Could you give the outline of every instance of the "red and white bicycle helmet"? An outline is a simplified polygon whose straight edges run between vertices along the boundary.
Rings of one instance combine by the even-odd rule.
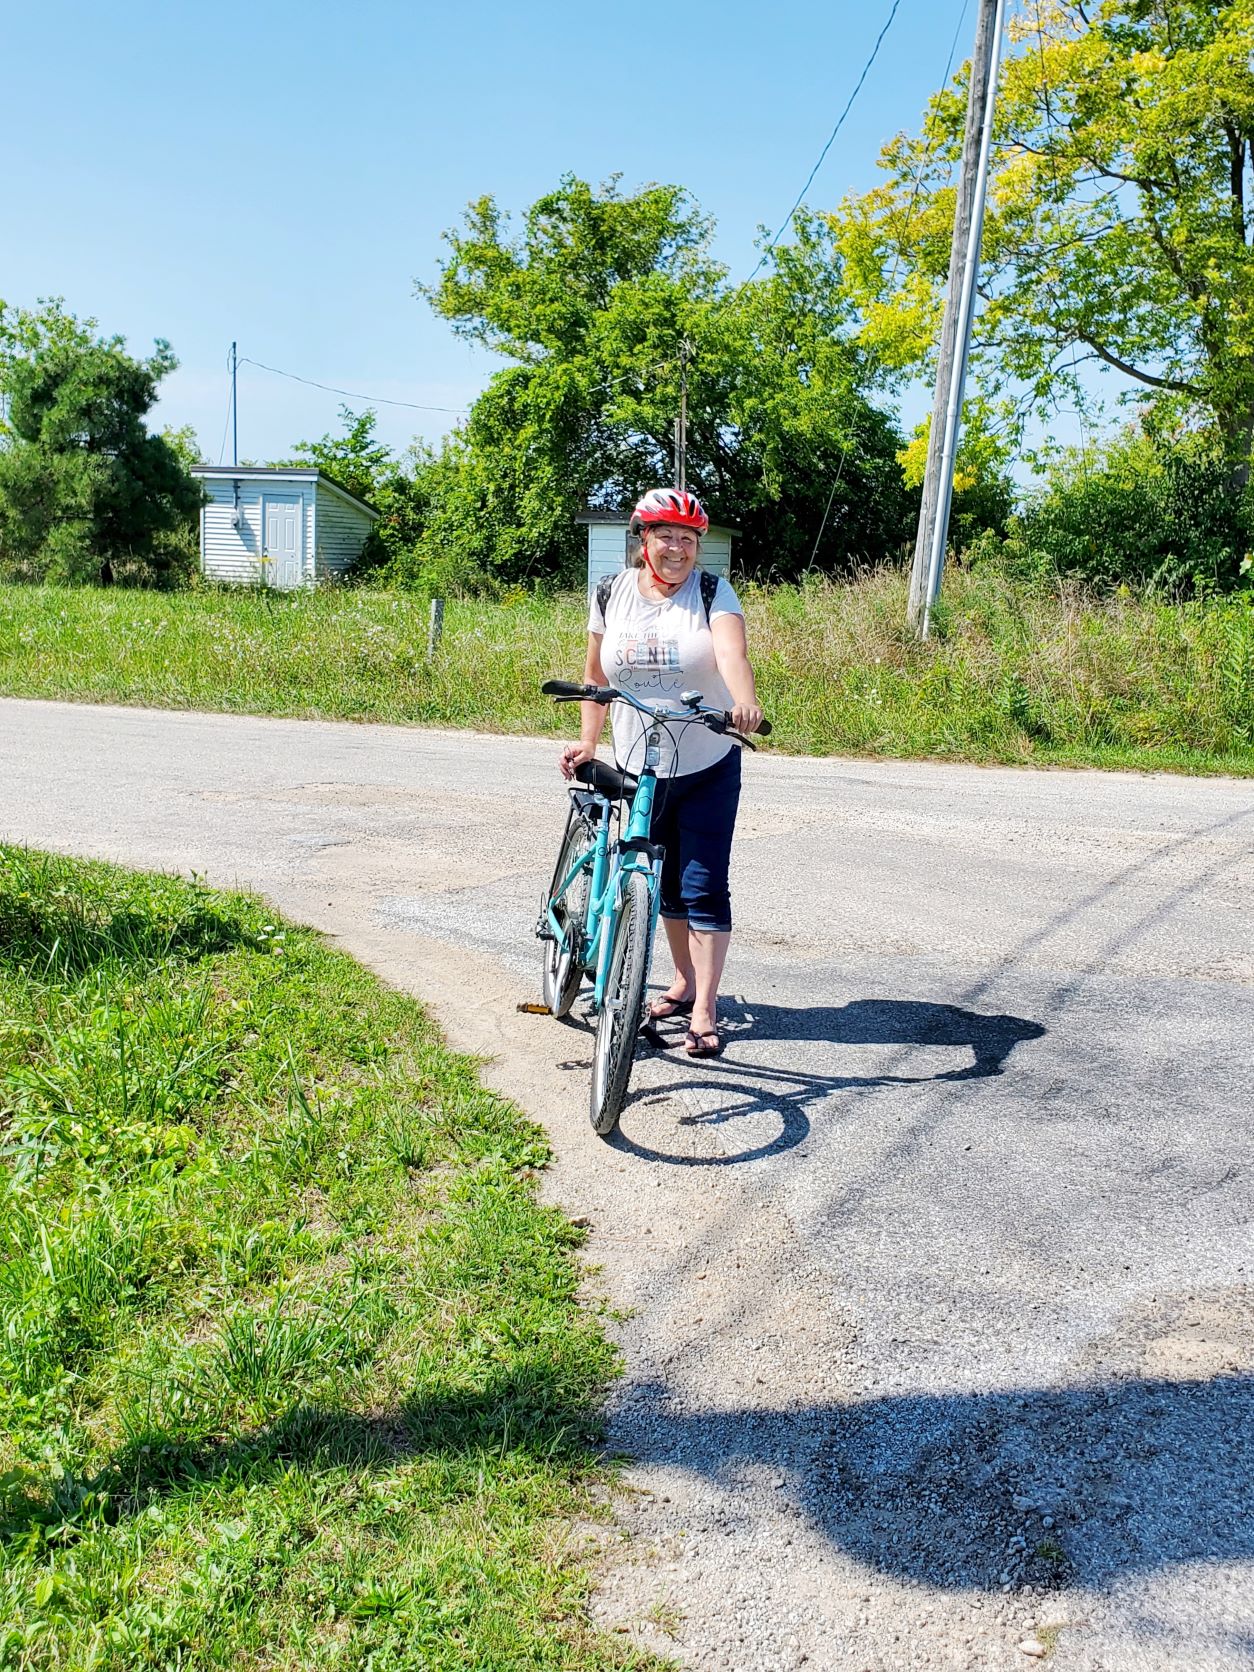
[[[709,518],[698,499],[683,488],[654,488],[643,495],[632,513],[630,528],[631,534],[640,538],[648,527],[662,525],[681,526],[693,529],[703,536],[709,528]]]

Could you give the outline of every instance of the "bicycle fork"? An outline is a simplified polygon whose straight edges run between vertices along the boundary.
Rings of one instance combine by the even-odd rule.
[[[594,983],[593,1008],[597,1013],[605,1006],[610,958],[622,904],[623,880],[633,870],[645,870],[640,857],[647,857],[650,880],[650,914],[645,966],[646,987],[651,966],[655,933],[660,907],[662,856],[649,838],[658,764],[660,760],[660,731],[656,725],[647,733],[643,768],[627,831],[620,844],[619,855],[612,877],[613,900],[607,911],[608,922],[600,936]],[[620,1001],[610,999],[611,1008],[615,1008]]]

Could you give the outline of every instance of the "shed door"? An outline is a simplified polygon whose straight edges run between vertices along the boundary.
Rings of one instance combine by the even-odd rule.
[[[265,583],[285,590],[299,587],[303,580],[301,517],[302,499],[298,496],[267,496],[264,500],[264,544],[263,555]]]

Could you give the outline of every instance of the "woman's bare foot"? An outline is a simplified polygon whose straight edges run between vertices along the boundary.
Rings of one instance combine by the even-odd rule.
[[[649,1015],[652,1020],[662,1020],[677,1016],[686,1016],[692,1011],[694,1000],[693,994],[685,989],[684,983],[678,980],[673,981],[669,990],[649,1006]]]

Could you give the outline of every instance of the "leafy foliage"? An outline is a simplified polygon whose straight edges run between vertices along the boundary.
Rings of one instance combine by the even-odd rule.
[[[375,434],[377,415],[372,408],[358,414],[344,405],[340,409],[342,433],[328,433],[317,441],[296,443],[292,460],[274,461],[279,464],[313,465],[380,513],[377,521],[354,567],[355,575],[376,569],[384,563],[405,563],[419,538],[427,518],[429,492],[426,479],[434,458],[426,444],[415,442],[400,459]]]
[[[470,206],[463,231],[446,234],[451,253],[436,284],[418,289],[457,332],[515,362],[496,375],[427,475],[430,517],[410,565],[397,565],[399,578],[473,586],[475,580],[574,579],[582,566],[583,538],[572,517],[583,507],[622,509],[646,486],[671,479],[673,431],[686,364],[689,420],[687,479],[719,520],[740,527],[745,561],[762,572],[795,574],[813,560],[830,569],[880,561],[897,548],[910,501],[895,457],[901,441],[890,419],[870,398],[878,383],[875,364],[848,341],[849,312],[827,231],[809,220],[766,278],[736,289],[709,255],[710,222],[678,186],[654,186],[624,197],[613,180],[598,190],[570,175],[527,210],[516,239],[492,197]]]
[[[1094,9],[1073,0],[1028,0],[1011,28],[1017,48],[1005,64],[998,100],[994,168],[980,273],[985,305],[978,323],[974,359],[985,394],[1008,393],[1044,414],[1084,398],[1075,373],[1089,361],[1118,372],[1124,380],[1178,396],[1214,430],[1238,489],[1245,477],[1254,425],[1254,254],[1251,250],[1251,146],[1254,141],[1254,0],[1103,1]],[[899,135],[880,153],[885,183],[842,204],[832,221],[867,345],[902,369],[928,364],[939,330],[970,66],[932,101],[919,135]]]
[[[168,344],[158,339],[153,356],[144,362],[127,355],[122,338],[96,338],[94,321],[78,322],[56,301],[33,311],[0,309],[0,385],[6,398],[7,417],[0,445],[0,565],[19,576],[77,582],[114,579],[115,569],[148,581],[168,580],[176,556],[189,550],[189,534],[202,498],[183,457],[186,440],[151,434],[145,423],[163,377],[177,365]]]
[[[1053,462],[1041,491],[1029,498],[1021,514],[1011,520],[1004,556],[1023,573],[1075,576],[1100,587],[1132,586],[1173,597],[1232,590],[1249,575],[1254,536],[1254,491],[1232,494],[1227,460],[1211,440],[1201,434],[1167,434],[1152,426],[1127,429],[1102,448],[1068,449]]]
[[[322,470],[341,486],[368,503],[375,504],[395,467],[391,450],[374,436],[378,416],[371,408],[358,415],[345,405],[339,409],[344,433],[337,435],[327,433],[318,441],[297,443],[293,450],[295,458],[278,463],[310,466]]]

